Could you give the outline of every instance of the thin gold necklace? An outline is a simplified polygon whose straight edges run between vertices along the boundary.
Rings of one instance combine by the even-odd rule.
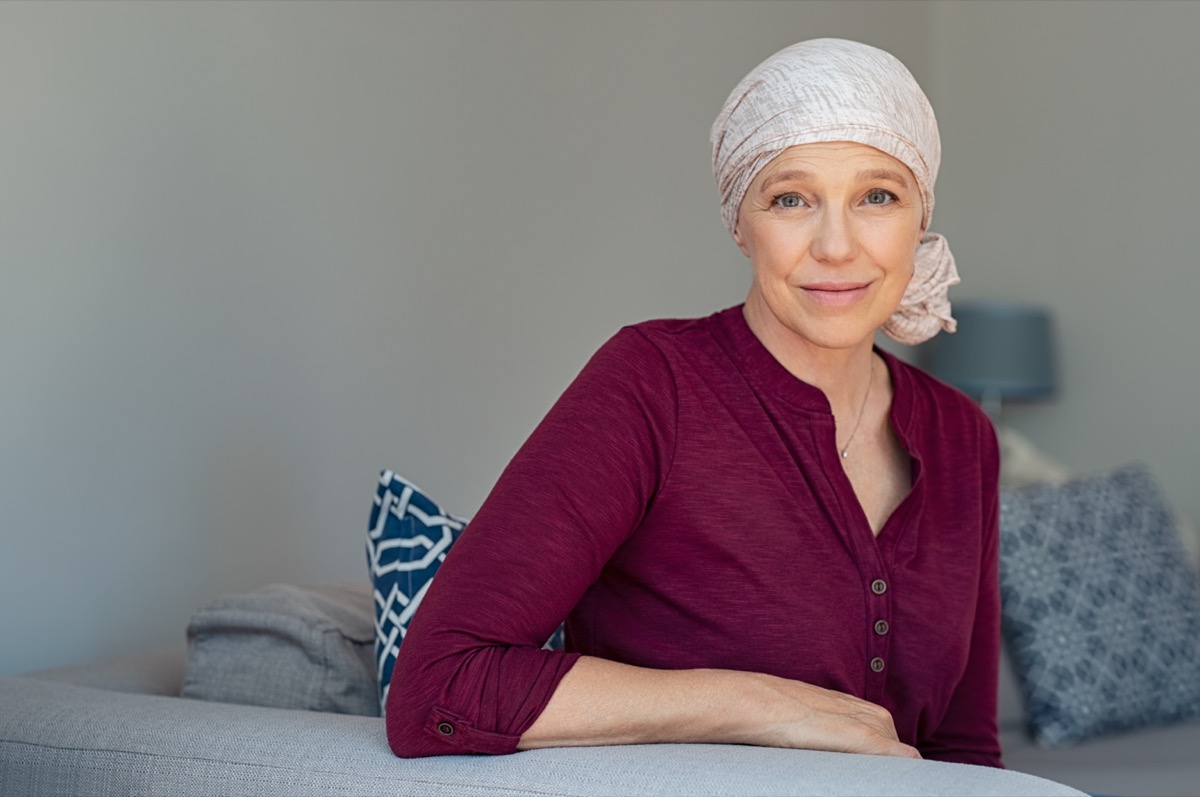
[[[848,450],[856,434],[861,423],[870,394],[873,381],[874,359],[873,354],[870,364],[868,385],[859,413],[854,427],[844,446],[840,450],[840,454],[843,459],[848,458]]]

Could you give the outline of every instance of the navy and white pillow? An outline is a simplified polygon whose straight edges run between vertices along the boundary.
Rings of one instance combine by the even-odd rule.
[[[1133,464],[1108,473],[1063,484],[1001,490],[1001,580],[1003,629],[1026,700],[1033,736],[1043,746],[1065,745],[1108,732],[1200,718],[1200,587],[1168,508],[1145,466]]]
[[[396,657],[412,618],[451,547],[464,531],[467,519],[446,511],[417,486],[390,470],[384,470],[379,480],[370,517],[366,549],[373,594],[375,625],[375,655],[381,712],[385,707]],[[563,645],[563,630],[561,626],[544,645],[547,649],[561,649]]]
[[[379,481],[370,518],[367,542],[367,556],[373,591],[375,626],[375,654],[381,710],[385,704],[396,657],[411,620],[437,571],[452,546],[466,527],[466,519],[447,512],[416,486],[392,471],[384,470]]]

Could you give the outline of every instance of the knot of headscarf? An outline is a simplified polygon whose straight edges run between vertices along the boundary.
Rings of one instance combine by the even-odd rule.
[[[731,92],[711,131],[713,170],[720,190],[722,218],[731,235],[736,227],[738,209],[757,172],[786,149],[799,144],[848,141],[871,146],[896,158],[910,168],[920,187],[923,203],[922,228],[927,231],[914,256],[914,275],[894,315],[882,326],[885,333],[901,343],[916,344],[932,338],[939,330],[955,331],[947,294],[949,287],[960,282],[952,255],[943,236],[928,233],[934,202],[933,188],[940,162],[940,142],[936,120],[928,99],[905,66],[891,54],[865,44],[839,39],[815,39],[786,47],[755,68]]]

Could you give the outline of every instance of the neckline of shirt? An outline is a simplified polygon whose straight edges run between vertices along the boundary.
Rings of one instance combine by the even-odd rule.
[[[832,417],[832,411],[827,398],[821,390],[796,376],[774,357],[752,331],[744,316],[744,305],[740,304],[715,313],[715,317],[745,375],[757,387],[768,395],[779,398],[801,409]],[[907,447],[912,397],[909,375],[903,362],[875,345],[872,349],[883,359],[892,380],[894,392],[890,414],[893,427]]]

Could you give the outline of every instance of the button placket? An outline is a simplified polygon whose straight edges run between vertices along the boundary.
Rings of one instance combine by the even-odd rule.
[[[887,614],[885,598],[879,605],[875,606],[876,618],[870,626],[874,636],[869,646],[875,653],[880,654],[885,652],[887,645],[886,637],[890,631],[890,623],[884,618]],[[869,585],[869,589],[874,596],[881,598],[888,592],[888,583],[882,578],[874,578]],[[886,667],[886,660],[880,655],[876,655],[868,660],[868,668],[875,674],[882,673]]]

